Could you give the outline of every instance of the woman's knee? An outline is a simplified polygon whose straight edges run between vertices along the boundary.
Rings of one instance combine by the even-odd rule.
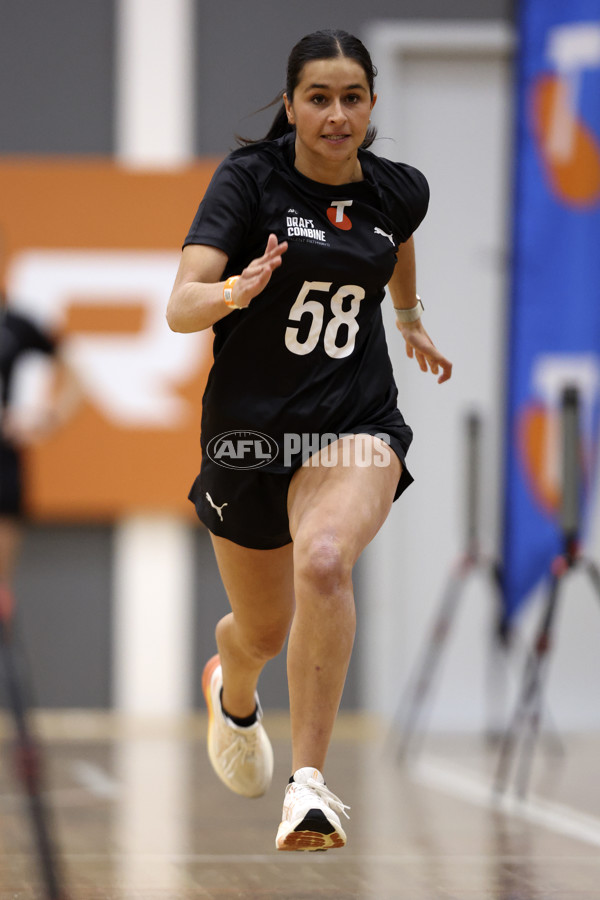
[[[255,635],[250,643],[253,655],[260,661],[267,661],[278,655],[282,650],[284,646],[288,631],[287,625],[285,628],[272,629]]]
[[[237,621],[235,624],[239,647],[243,649],[243,653],[258,662],[265,662],[277,656],[283,648],[289,628],[289,621],[273,623],[261,628],[259,623],[253,623],[251,627],[243,627]],[[232,623],[228,622],[227,617],[217,624],[217,645],[220,638]]]
[[[352,566],[349,556],[344,547],[343,542],[334,532],[322,532],[298,539],[295,546],[295,566],[297,577],[309,581],[314,588],[321,594],[331,595],[336,593],[340,588],[345,587],[351,578]]]

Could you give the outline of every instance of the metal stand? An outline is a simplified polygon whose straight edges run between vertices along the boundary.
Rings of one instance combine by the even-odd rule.
[[[8,701],[14,721],[16,735],[15,748],[15,766],[17,776],[22,783],[27,795],[32,827],[37,851],[41,877],[44,885],[47,900],[67,900],[61,881],[51,828],[50,816],[43,799],[42,758],[40,748],[34,738],[30,727],[24,675],[17,661],[14,643],[13,601],[11,593],[5,586],[0,585],[0,657],[6,684]]]
[[[399,759],[404,758],[411,747],[422,712],[436,673],[468,578],[477,571],[482,572],[488,581],[496,606],[496,614],[491,636],[492,650],[488,679],[488,690],[496,702],[499,692],[497,659],[500,652],[505,657],[510,641],[510,630],[504,615],[502,571],[499,562],[482,554],[479,539],[479,486],[481,422],[478,414],[470,414],[466,421],[467,448],[466,459],[466,521],[465,550],[457,562],[444,591],[438,612],[415,675],[402,699],[392,724],[392,738],[396,744],[399,733],[401,737],[396,750]]]
[[[527,661],[520,695],[512,721],[503,741],[495,782],[495,790],[502,794],[508,786],[511,765],[520,739],[522,746],[516,781],[518,795],[523,798],[527,791],[534,751],[540,728],[543,689],[547,671],[549,654],[558,601],[567,573],[576,568],[582,568],[589,577],[596,595],[600,601],[600,571],[595,563],[581,555],[579,544],[580,525],[581,459],[579,416],[579,396],[576,388],[569,386],[564,390],[562,400],[563,464],[563,485],[560,516],[563,551],[552,563],[549,591],[533,650]]]

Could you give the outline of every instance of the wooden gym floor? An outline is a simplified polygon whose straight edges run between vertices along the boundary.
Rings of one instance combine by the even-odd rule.
[[[496,803],[489,788],[498,753],[477,737],[443,738],[431,735],[412,763],[400,767],[384,749],[383,735],[366,717],[341,715],[325,772],[330,788],[351,806],[347,848],[325,853],[279,853],[273,848],[289,766],[288,718],[278,713],[264,716],[277,755],[274,782],[266,797],[249,801],[227,792],[211,771],[204,749],[206,719],[201,715],[182,722],[148,723],[127,721],[108,714],[67,714],[40,715],[39,730],[44,736],[47,766],[47,798],[53,811],[70,900],[204,900],[208,898],[262,900],[307,900],[311,898],[360,898],[366,900],[596,900],[600,899],[600,736],[564,737],[565,753],[560,757],[538,746],[528,803]],[[0,900],[46,900],[38,879],[28,820],[20,786],[13,778],[8,756],[9,721],[0,719]]]

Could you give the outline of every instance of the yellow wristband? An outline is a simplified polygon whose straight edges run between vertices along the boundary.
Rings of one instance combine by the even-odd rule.
[[[231,276],[225,281],[223,289],[223,298],[226,305],[232,309],[242,309],[243,307],[238,306],[233,299],[233,287],[239,278],[241,276]]]

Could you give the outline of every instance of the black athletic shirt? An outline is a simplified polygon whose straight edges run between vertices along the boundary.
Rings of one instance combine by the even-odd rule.
[[[19,358],[31,351],[36,351],[48,355],[55,354],[56,344],[53,339],[37,327],[30,319],[8,310],[0,308],[0,515],[19,517],[23,512],[23,491],[21,467],[21,455],[18,449],[2,435],[2,420],[4,411],[10,403],[14,367]]]
[[[22,355],[30,351],[36,351],[48,355],[53,355],[56,350],[56,343],[53,338],[40,329],[32,320],[12,311],[6,310],[0,310],[0,411],[8,406],[11,396],[11,384],[15,364]]]
[[[204,196],[184,244],[206,244],[223,250],[229,257],[224,277],[240,273],[251,260],[263,254],[270,232],[290,246],[265,289],[243,310],[236,310],[214,324],[214,360],[203,400],[202,447],[213,437],[229,430],[259,430],[282,446],[283,433],[343,433],[355,431],[358,425],[388,420],[394,415],[405,425],[396,407],[397,393],[383,328],[381,302],[395,266],[397,246],[409,238],[426,214],[429,194],[426,178],[414,168],[377,157],[369,151],[358,151],[364,181],[337,186],[314,182],[294,168],[294,133],[273,141],[262,142],[236,150],[220,164]],[[280,454],[266,469],[284,472]]]

